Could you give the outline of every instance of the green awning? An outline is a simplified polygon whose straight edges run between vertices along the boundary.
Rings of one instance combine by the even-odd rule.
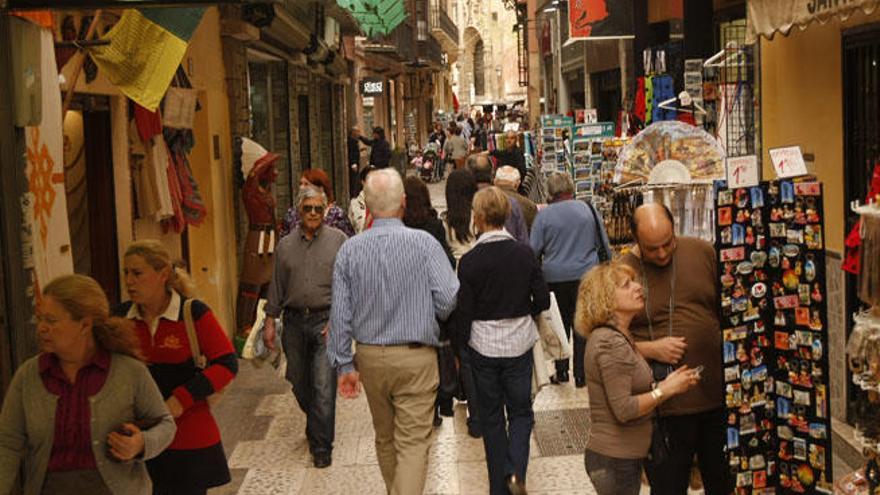
[[[365,34],[369,37],[380,35],[387,35],[406,19],[405,5],[402,0],[337,0],[337,4],[349,11],[358,22]]]

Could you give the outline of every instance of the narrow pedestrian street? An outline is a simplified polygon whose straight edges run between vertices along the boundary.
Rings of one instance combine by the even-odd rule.
[[[880,495],[880,0],[0,0],[0,461],[0,493],[191,495]]]
[[[305,419],[284,381],[268,367],[257,368],[244,362],[237,378],[218,407],[217,411],[234,483],[209,492],[213,495],[349,494],[368,495],[386,493],[375,455],[373,430],[367,402],[363,394],[356,400],[337,399],[336,439],[332,467],[317,470],[312,465],[304,434]],[[529,494],[594,494],[583,466],[583,448],[588,427],[587,396],[584,389],[577,389],[570,383],[565,386],[548,386],[543,389],[535,402],[536,423],[531,445],[528,484]],[[455,405],[455,418],[445,418],[441,427],[437,428],[429,459],[426,494],[487,494],[488,486],[482,440],[467,436],[465,404]]]

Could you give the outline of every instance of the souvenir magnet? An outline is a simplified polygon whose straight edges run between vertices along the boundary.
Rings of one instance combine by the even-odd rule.
[[[764,206],[763,192],[760,187],[751,187],[749,191],[751,198],[752,208],[760,208]]]
[[[757,283],[752,287],[751,292],[752,296],[756,298],[761,298],[765,296],[767,288],[764,283]]]
[[[780,184],[780,201],[783,203],[794,203],[794,190],[792,182],[788,181],[782,181]]]

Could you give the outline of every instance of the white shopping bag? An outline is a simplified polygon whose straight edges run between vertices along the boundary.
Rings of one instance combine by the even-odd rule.
[[[572,354],[572,349],[567,337],[559,308],[556,299],[555,294],[550,292],[551,300],[550,308],[539,315],[536,319],[539,335],[542,342],[545,356],[548,360],[564,360],[570,358]]]

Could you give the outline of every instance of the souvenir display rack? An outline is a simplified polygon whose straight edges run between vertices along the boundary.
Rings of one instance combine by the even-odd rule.
[[[719,185],[716,195],[716,245],[719,263],[727,439],[725,451],[736,494],[831,493],[833,482],[828,380],[829,376],[822,193],[821,183],[813,181],[776,180],[754,187],[731,190]]]
[[[601,194],[613,178],[617,155],[612,146],[609,142],[609,156],[613,156],[614,161],[606,160],[605,143],[614,137],[614,123],[594,123],[592,124],[582,124],[575,126],[572,138],[572,166],[576,198],[589,201],[599,209],[605,201]]]
[[[540,137],[538,145],[541,151],[541,169],[546,176],[558,171],[571,173],[570,153],[568,149],[567,142],[572,132],[573,118],[564,116],[546,115],[542,117],[542,126],[540,130]]]

